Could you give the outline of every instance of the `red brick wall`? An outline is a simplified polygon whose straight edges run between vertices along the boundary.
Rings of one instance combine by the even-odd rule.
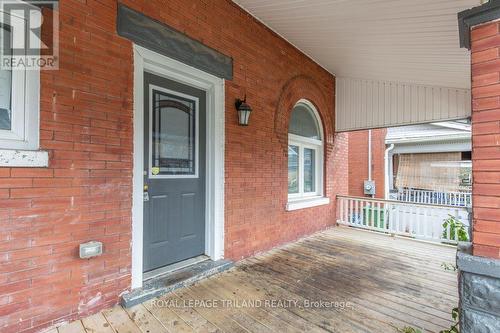
[[[471,33],[472,45],[472,102],[473,106],[472,121],[472,127],[473,191],[473,207],[474,221],[473,250],[475,255],[496,258],[500,258],[500,56],[500,35],[498,22],[493,22],[473,29]]]
[[[41,76],[41,148],[50,151],[49,169],[0,168],[0,332],[31,331],[86,315],[117,302],[121,293],[130,288],[131,254],[132,101],[133,93],[132,43],[116,35],[116,0],[65,0],[60,2],[60,70],[43,72]],[[334,77],[328,73],[231,2],[224,0],[182,0],[160,1],[131,0],[124,3],[187,34],[234,58],[234,80],[226,81],[225,232],[227,258],[239,259],[334,224],[335,193],[347,193],[347,144],[343,134],[334,139],[333,126]],[[325,188],[332,201],[331,205],[291,212],[284,211],[287,198],[287,163],[286,134],[290,109],[299,98],[308,98],[317,106],[322,118],[326,137]],[[104,242],[104,254],[96,259],[82,260],[77,258],[78,244],[89,240],[98,240]],[[234,103],[235,98],[245,96],[253,109],[249,127],[238,127]]]
[[[363,187],[364,181],[368,179],[368,130],[363,131],[356,131],[348,133],[349,139],[349,157],[348,161],[349,171],[349,195],[354,196],[365,196]],[[372,178],[375,182],[376,188],[375,198],[384,198],[385,194],[384,189],[385,185],[384,181],[385,177],[385,171],[384,162],[386,129],[374,129],[372,132]]]
[[[335,133],[335,148],[333,154],[333,162],[335,166],[333,171],[334,187],[336,194],[343,195],[349,195],[349,147],[349,133]]]

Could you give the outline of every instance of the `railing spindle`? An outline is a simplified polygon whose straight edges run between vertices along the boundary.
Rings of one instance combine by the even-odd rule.
[[[381,211],[380,202],[378,202],[376,203],[375,214],[375,225],[377,229],[380,229],[381,223]]]
[[[370,227],[374,227],[374,217],[375,213],[374,210],[374,206],[373,202],[371,203],[370,204],[369,212],[370,222],[371,220],[370,225]]]
[[[339,198],[338,204],[339,210],[338,215],[339,213],[337,221],[343,222],[345,221],[342,221],[343,215],[343,207],[344,209],[343,204],[344,200],[343,198]]]
[[[365,201],[363,201],[361,205],[361,215],[360,219],[361,221],[361,225],[366,226],[368,223],[368,218],[369,214],[368,210],[369,202]]]
[[[349,203],[349,219],[350,223],[354,223],[355,222],[354,215],[354,210],[355,200],[353,199],[351,199]]]
[[[349,215],[350,214],[349,211],[349,203],[350,199],[346,199],[345,204],[345,222],[348,223],[350,222]]]
[[[360,223],[359,218],[359,208],[360,202],[361,201],[357,200],[355,202],[355,213],[354,211],[355,217],[355,224],[359,224]]]

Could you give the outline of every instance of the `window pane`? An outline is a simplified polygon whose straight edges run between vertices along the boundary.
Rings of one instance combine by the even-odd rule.
[[[11,70],[0,69],[0,130],[11,130],[11,105],[12,83],[12,74]],[[10,27],[6,25],[2,25],[0,22],[0,48],[4,53],[2,57],[8,56],[8,50],[12,50],[11,42],[11,38]]]
[[[305,137],[319,140],[321,139],[317,120],[312,110],[307,106],[303,104],[298,104],[293,110],[291,116],[289,128],[289,133]]]
[[[152,174],[169,175],[195,175],[195,142],[196,144],[195,129],[196,105],[194,101],[165,93],[156,91],[153,91],[153,107],[152,155],[152,167],[159,168]]]
[[[289,145],[288,148],[288,193],[291,194],[298,193],[299,191],[298,177],[299,169],[299,147],[297,146]]]
[[[304,148],[304,192],[315,192],[315,150],[307,148]]]

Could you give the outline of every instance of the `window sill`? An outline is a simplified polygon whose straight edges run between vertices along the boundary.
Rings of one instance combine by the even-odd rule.
[[[289,201],[286,206],[286,211],[292,211],[307,208],[319,206],[326,205],[330,204],[330,198],[328,197],[313,197],[311,198],[304,198],[292,200]]]
[[[15,150],[4,149],[0,149],[0,167],[48,167],[48,152],[46,151]]]

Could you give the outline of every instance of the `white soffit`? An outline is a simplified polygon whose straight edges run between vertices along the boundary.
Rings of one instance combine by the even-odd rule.
[[[470,89],[470,66],[469,51],[459,47],[457,13],[480,4],[481,0],[234,0],[239,5],[301,50],[332,73],[340,77],[390,81],[456,88]]]
[[[239,5],[290,42],[326,69],[337,76],[336,131],[343,131],[414,124],[465,118],[470,116],[470,55],[468,50],[459,47],[457,12],[480,5],[480,0],[235,0]]]

